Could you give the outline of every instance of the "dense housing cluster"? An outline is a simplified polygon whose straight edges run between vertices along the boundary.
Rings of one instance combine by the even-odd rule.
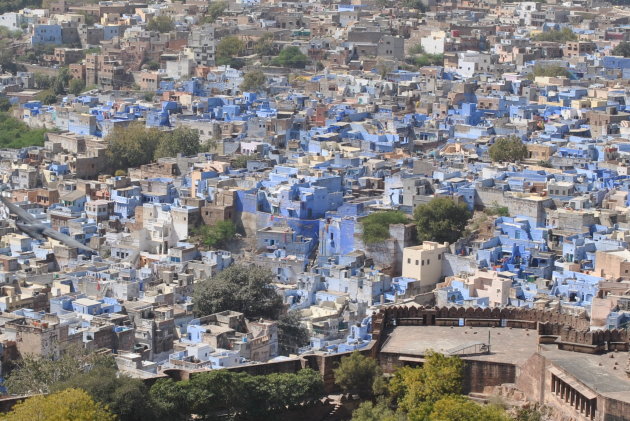
[[[320,372],[326,392],[334,391],[333,366],[346,352],[357,351],[376,358],[385,372],[422,363],[429,349],[466,360],[464,392],[482,394],[492,390],[511,398],[540,402],[576,420],[630,419],[630,169],[630,10],[618,1],[381,0],[319,1],[248,0],[163,2],[54,0],[47,2],[8,2],[0,7],[0,213],[0,376],[11,378],[11,371],[27,354],[56,360],[77,350],[113,356],[118,371],[152,384],[158,376],[184,380],[196,373],[223,369],[268,375],[308,368]],[[317,401],[320,378],[308,371],[315,392],[293,395],[290,405]],[[286,408],[269,385],[269,412]],[[233,403],[204,411],[240,410]],[[288,385],[301,379],[285,376]]]

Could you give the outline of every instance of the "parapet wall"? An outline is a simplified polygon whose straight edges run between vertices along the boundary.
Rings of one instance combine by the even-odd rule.
[[[583,316],[576,316],[555,311],[513,308],[496,308],[490,309],[455,307],[392,306],[380,310],[372,319],[372,331],[373,341],[358,352],[379,359],[380,349],[390,330],[396,326],[412,325],[423,326],[467,326],[489,326],[537,330],[539,337],[539,343],[555,343],[561,349],[578,352],[595,353],[607,350],[628,350],[630,335],[625,330],[613,330],[589,331],[589,320]],[[279,362],[265,363],[229,368],[234,371],[242,371],[254,375],[267,374],[277,372],[296,372],[303,368],[311,368],[322,375],[327,393],[332,393],[337,389],[334,383],[334,370],[342,358],[350,353],[351,352],[335,354],[308,354]],[[517,367],[511,364],[473,361],[467,365],[465,379],[465,391],[480,391],[487,386],[514,382],[517,375]],[[183,370],[169,370],[163,373],[177,380],[186,380],[196,373]],[[388,362],[384,360],[380,363],[387,367]]]
[[[373,328],[373,338],[377,344],[372,350],[375,358],[386,336],[384,332],[389,328],[406,325],[431,326],[486,326],[537,329],[539,336],[539,343],[557,343],[560,349],[579,352],[595,353],[607,350],[629,351],[630,347],[630,334],[625,330],[606,330],[590,331],[590,322],[585,315],[576,316],[555,311],[545,310],[514,308],[498,308],[430,307],[419,307],[393,306],[382,309],[373,316],[372,324]]]

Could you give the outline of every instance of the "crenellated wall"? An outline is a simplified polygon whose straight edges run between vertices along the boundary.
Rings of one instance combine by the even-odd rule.
[[[512,308],[496,308],[432,307],[418,307],[392,306],[380,310],[373,318],[373,339],[377,341],[377,346],[373,348],[373,357],[377,354],[384,339],[383,331],[388,328],[407,325],[430,326],[459,326],[462,319],[465,326],[486,326],[537,329],[539,336],[539,343],[555,343],[563,350],[590,353],[596,353],[606,350],[628,351],[630,347],[630,333],[626,330],[605,330],[589,331],[590,321],[584,316],[578,316],[547,310]]]

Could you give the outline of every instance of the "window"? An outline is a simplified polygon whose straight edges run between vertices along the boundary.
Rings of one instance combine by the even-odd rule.
[[[416,267],[418,264],[419,266],[419,260],[415,260]]]
[[[411,264],[411,260],[409,257],[407,260],[408,265],[409,264]]]
[[[430,265],[430,259],[427,259],[427,265]]]
[[[422,267],[423,266],[425,265],[425,261],[423,259],[421,262]]]
[[[438,260],[441,260],[441,256],[442,257],[440,253],[438,256]]]

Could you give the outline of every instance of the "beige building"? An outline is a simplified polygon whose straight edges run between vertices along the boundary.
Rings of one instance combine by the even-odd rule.
[[[403,261],[402,276],[415,279],[419,281],[419,287],[421,292],[431,291],[440,280],[442,273],[442,262],[443,254],[448,251],[449,247],[448,243],[441,244],[436,242],[424,241],[421,245],[403,248]]]
[[[621,278],[630,279],[630,250],[620,250],[618,251],[600,251],[596,252],[595,265],[595,275],[603,277],[610,280],[617,280]]]
[[[502,307],[508,305],[510,297],[512,295],[512,278],[515,274],[508,272],[502,272],[482,270],[477,270],[475,274],[464,278],[456,276],[447,278],[444,283],[439,285],[438,288],[450,287],[453,281],[461,281],[463,285],[468,291],[468,296],[472,298],[473,303],[477,301],[477,298],[488,298],[488,307]],[[443,306],[448,303],[442,303]]]

